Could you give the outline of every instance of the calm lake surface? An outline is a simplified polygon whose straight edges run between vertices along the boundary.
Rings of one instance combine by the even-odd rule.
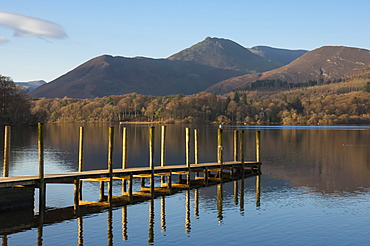
[[[255,160],[255,130],[261,130],[261,145],[262,173],[260,177],[260,194],[256,194],[256,177],[247,178],[243,181],[225,183],[220,191],[219,186],[212,186],[186,191],[144,202],[44,226],[41,245],[179,245],[370,245],[370,126],[308,127],[266,127],[224,126],[225,160],[232,160],[232,134],[234,129],[246,129],[246,160]],[[71,124],[45,124],[45,166],[46,173],[68,172],[77,170],[79,125]],[[37,127],[12,127],[10,176],[32,174],[38,174],[37,148]],[[85,125],[85,170],[103,169],[107,167],[107,145],[108,125]],[[148,166],[148,127],[144,125],[128,125],[128,167],[137,167]],[[185,126],[171,125],[167,127],[167,144],[166,161],[168,165],[185,163]],[[190,126],[199,129],[200,162],[215,162],[217,153],[217,126]],[[59,185],[47,184],[47,208],[61,208],[73,205],[73,185]],[[38,245],[38,228],[2,236],[2,245]],[[121,168],[121,127],[115,125],[114,168]],[[84,182],[83,191],[84,200],[99,200],[99,188],[97,182]],[[155,164],[159,165],[159,142],[160,128],[156,126],[156,156]],[[120,181],[116,181],[112,195],[120,195]],[[36,189],[35,212],[39,209]],[[3,139],[3,129],[0,136]]]

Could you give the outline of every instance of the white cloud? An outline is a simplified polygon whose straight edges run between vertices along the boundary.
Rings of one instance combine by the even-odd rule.
[[[5,38],[6,37],[0,36],[0,37],[0,44],[4,44],[5,43],[9,41]]]
[[[55,23],[45,20],[37,18],[9,12],[4,11],[0,11],[0,25],[5,26],[14,30],[14,36],[23,37],[32,37],[30,36],[41,38],[47,38],[62,39],[68,37],[64,30],[61,26]],[[0,44],[8,41],[5,37],[0,36]]]

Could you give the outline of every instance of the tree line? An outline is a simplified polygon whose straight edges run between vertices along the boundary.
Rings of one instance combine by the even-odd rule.
[[[328,85],[314,86],[283,91],[260,91],[256,90],[250,91],[236,91],[223,95],[217,95],[203,92],[193,95],[148,96],[134,93],[123,95],[117,95],[100,98],[90,99],[57,98],[51,99],[43,98],[31,99],[7,77],[0,76],[0,118],[2,124],[8,123],[15,124],[24,123],[29,124],[39,122],[83,122],[87,123],[129,121],[138,122],[187,123],[185,124],[198,123],[251,124],[274,124],[295,125],[299,124],[316,125],[349,124],[370,124],[370,70],[367,75],[362,75],[349,81]]]

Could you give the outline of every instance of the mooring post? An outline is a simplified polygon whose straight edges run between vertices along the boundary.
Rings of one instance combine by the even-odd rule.
[[[223,141],[222,130],[220,127],[218,130],[218,163],[221,164],[223,163],[223,147],[222,143]]]
[[[245,155],[244,148],[245,150],[244,145],[245,141],[244,136],[244,130],[241,130],[240,133],[240,140],[239,138],[240,142],[240,159],[242,166],[241,173],[243,179],[244,177],[244,161]]]
[[[165,149],[166,145],[165,147],[166,135],[166,126],[162,125],[161,130],[161,166],[165,166]]]
[[[260,131],[256,131],[256,162],[260,162]]]
[[[43,123],[39,123],[38,126],[38,149],[39,169],[39,211],[40,217],[43,217],[43,213],[45,209],[46,197],[46,187],[44,179],[44,130]]]
[[[79,129],[79,160],[78,171],[81,172],[82,172],[84,167],[83,168],[84,160],[84,128],[81,126]],[[78,179],[79,184],[78,191],[78,200],[82,200],[82,181]]]
[[[194,129],[194,162],[195,164],[199,164],[199,138],[198,129]]]
[[[160,153],[161,157],[161,165],[162,167],[165,166],[165,151],[166,143],[165,145],[166,139],[166,127],[167,126],[163,125],[161,127],[161,155]],[[162,186],[165,181],[165,177],[163,175],[161,178],[161,184]]]
[[[108,203],[112,204],[113,186],[113,152],[114,134],[114,127],[109,127],[108,136],[108,169],[109,173],[108,190]]]
[[[122,169],[126,169],[127,167],[127,127],[123,127],[122,138]],[[126,179],[123,179],[121,180],[122,184],[122,196],[124,191],[125,193],[126,191]]]
[[[10,126],[5,126],[4,139],[4,160],[3,173],[3,177],[8,177],[9,175],[9,170],[10,152],[10,143],[11,139],[10,130]]]
[[[154,133],[154,126],[151,126],[149,129],[149,164],[151,171],[150,184],[150,188],[151,196],[154,197]]]
[[[199,164],[199,153],[198,136],[198,130],[196,129],[194,129],[194,164]],[[196,177],[199,177],[199,172],[196,172]]]
[[[221,181],[222,181],[223,175],[223,141],[222,130],[220,127],[218,130],[218,164],[220,164],[220,168],[219,175]]]
[[[239,160],[239,154],[238,143],[239,145],[238,141],[239,143],[238,136],[238,130],[234,130],[233,141],[234,139],[233,143],[234,151],[234,160],[235,162]]]
[[[191,128],[187,127],[185,129],[186,136],[185,138],[186,154],[186,164],[188,172],[186,176],[187,180],[187,185],[190,185],[190,129]]]

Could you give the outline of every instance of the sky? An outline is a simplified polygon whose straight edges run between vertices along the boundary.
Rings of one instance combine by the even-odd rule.
[[[93,58],[104,54],[128,57],[142,56],[154,58],[165,58],[197,43],[209,36],[230,39],[247,48],[259,45],[265,45],[278,48],[312,50],[327,45],[347,46],[370,49],[370,13],[370,0],[308,0],[156,0],[106,0],[102,1],[68,0],[59,1],[41,0],[14,0],[10,1],[0,0],[0,75],[11,77],[16,82],[23,82],[37,80],[51,81]]]

